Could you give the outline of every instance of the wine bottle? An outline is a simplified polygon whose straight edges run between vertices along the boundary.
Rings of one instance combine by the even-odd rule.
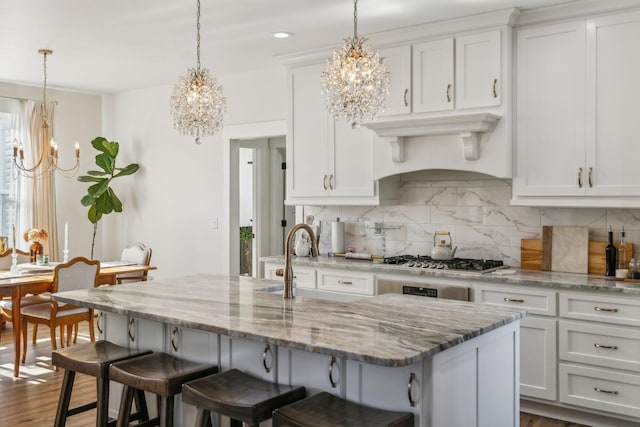
[[[625,232],[623,226],[621,233],[620,244],[617,250],[617,269],[628,269],[627,253],[625,239]]]
[[[605,270],[605,276],[615,277],[616,263],[616,259],[617,251],[613,243],[613,232],[610,226],[608,234],[608,243],[605,248],[605,257],[606,261]]]

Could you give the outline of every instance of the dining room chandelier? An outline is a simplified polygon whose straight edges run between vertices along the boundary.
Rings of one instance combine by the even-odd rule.
[[[49,117],[47,103],[47,56],[54,52],[48,49],[41,49],[37,51],[43,55],[44,79],[43,83],[42,116],[42,125],[40,129],[40,141],[34,141],[32,145],[39,160],[31,166],[25,165],[23,144],[19,144],[16,138],[13,142],[13,163],[17,174],[30,178],[42,178],[53,172],[59,172],[62,176],[71,177],[77,174],[79,167],[79,142],[75,143],[75,164],[69,168],[62,167],[59,162],[59,155],[58,146],[53,138],[51,128],[48,123]]]
[[[194,136],[196,144],[201,144],[201,137],[214,134],[221,129],[224,116],[226,112],[226,100],[222,92],[222,88],[218,83],[215,77],[211,76],[207,68],[201,68],[200,57],[200,0],[197,0],[197,62],[195,68],[189,68],[186,75],[174,86],[174,90],[170,100],[170,108],[173,118],[173,125],[181,134]]]
[[[336,119],[342,118],[356,126],[362,121],[372,120],[380,113],[384,111],[384,102],[389,90],[389,76],[385,66],[384,59],[380,57],[379,51],[369,45],[367,38],[358,36],[357,25],[357,0],[354,0],[354,31],[353,38],[346,38],[341,49],[334,49],[332,57],[327,58],[326,68],[321,77],[322,89],[327,98],[327,107]]]

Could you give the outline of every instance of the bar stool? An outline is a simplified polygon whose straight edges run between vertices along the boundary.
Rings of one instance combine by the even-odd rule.
[[[362,405],[339,398],[326,392],[322,392],[318,394],[275,410],[273,414],[272,423],[273,427],[414,427],[413,413],[388,411]]]
[[[112,363],[133,358],[150,353],[150,351],[138,351],[119,346],[108,341],[102,341],[84,343],[52,352],[52,365],[66,369],[64,376],[57,408],[54,427],[62,427],[66,425],[67,417],[96,408],[96,426],[103,427],[108,426],[109,371],[109,367]],[[69,407],[76,372],[96,377],[97,387],[97,398],[94,402],[71,409]],[[148,416],[143,392],[136,395],[138,412],[132,416],[132,420],[139,419],[148,420]]]
[[[129,418],[134,391],[139,390],[145,391],[155,394],[158,398],[158,416],[142,425],[147,426],[153,426],[157,425],[169,427],[173,426],[174,396],[180,393],[183,383],[218,372],[218,367],[214,365],[198,363],[179,359],[165,353],[154,353],[140,357],[112,364],[109,369],[110,379],[124,385],[121,399],[117,427],[127,426]]]
[[[183,402],[196,406],[197,412],[196,427],[211,427],[211,412],[229,417],[231,427],[241,427],[243,422],[250,426],[257,427],[259,423],[270,418],[274,409],[301,399],[305,397],[305,388],[301,386],[296,387],[271,383],[251,376],[237,369],[233,369],[189,382],[182,386],[182,398]]]

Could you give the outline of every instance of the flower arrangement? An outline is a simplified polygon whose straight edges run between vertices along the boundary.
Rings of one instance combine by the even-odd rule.
[[[39,229],[33,228],[24,232],[23,237],[26,242],[32,241],[39,242],[43,241],[47,241],[49,236],[47,231],[43,229]]]

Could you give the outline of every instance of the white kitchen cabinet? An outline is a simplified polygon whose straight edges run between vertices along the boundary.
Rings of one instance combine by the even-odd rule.
[[[455,71],[456,81],[455,100],[457,109],[497,106],[501,103],[502,84],[501,73],[501,38],[500,31],[488,32],[457,37],[455,41]]]
[[[311,395],[321,391],[326,391],[330,393],[341,397],[345,397],[346,371],[346,359],[323,354],[313,353],[303,351],[284,347],[280,347],[277,362],[277,382],[283,384],[298,386],[299,385],[305,385],[307,395]]]
[[[221,336],[220,346],[221,352],[221,359],[220,363],[223,370],[235,368],[254,376],[272,382],[277,382],[277,376],[278,350],[276,345],[254,341],[236,337]]]
[[[585,190],[585,77],[584,72],[585,50],[584,41],[586,24],[580,22],[554,25],[518,31],[517,36],[517,101],[516,172],[513,182],[513,192],[519,196],[572,196],[583,195]]]
[[[413,111],[417,113],[496,106],[501,104],[501,31],[486,32],[417,44],[413,46]]]
[[[301,266],[296,265],[294,268],[294,272],[293,283],[295,287],[311,289],[316,289],[316,268]],[[264,268],[264,278],[272,280],[278,280],[283,282],[283,275],[279,273],[284,272],[284,265],[279,263],[265,263]]]
[[[454,40],[450,38],[413,45],[413,112],[417,113],[424,112],[445,111],[454,109]]]
[[[287,204],[379,204],[377,197],[377,184],[372,177],[373,131],[363,127],[353,128],[351,124],[341,120],[334,120],[327,110],[324,96],[321,92],[320,78],[325,66],[320,64],[299,67],[291,69],[289,75],[290,103],[289,118],[289,129],[287,139]]]
[[[375,278],[373,274],[341,270],[318,269],[318,281],[317,286],[318,290],[353,294],[374,295],[374,282]]]
[[[381,117],[411,113],[412,83],[411,85],[412,67],[411,46],[407,45],[398,47],[384,49],[380,49],[380,56],[385,58],[385,64],[389,77],[389,92],[385,100],[385,111],[379,115]]]
[[[527,310],[529,315],[520,321],[520,392],[522,396],[551,400],[557,400],[557,303],[557,295],[555,291],[551,290],[534,289],[529,287],[513,287],[498,285],[488,285],[484,283],[473,287],[474,301],[504,307],[517,307]]]
[[[515,204],[537,204],[567,206],[614,206],[627,207],[638,206],[638,202],[628,198],[640,195],[640,182],[634,154],[635,122],[640,113],[637,104],[640,94],[640,81],[636,78],[640,70],[640,13],[636,12],[520,30],[517,36],[517,106],[516,167],[513,187]]]

